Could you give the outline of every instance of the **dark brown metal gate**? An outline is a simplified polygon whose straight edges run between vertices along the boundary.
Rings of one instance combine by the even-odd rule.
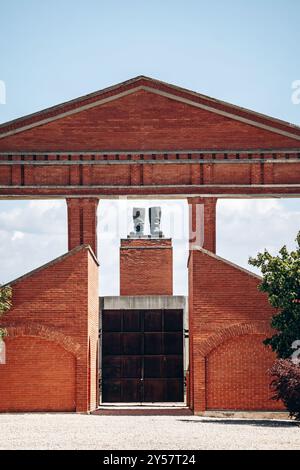
[[[183,378],[183,310],[103,310],[102,315],[102,402],[180,402],[184,401]]]

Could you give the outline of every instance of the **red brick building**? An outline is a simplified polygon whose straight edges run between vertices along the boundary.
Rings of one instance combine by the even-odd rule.
[[[300,195],[300,128],[285,122],[146,77],[141,76],[123,83],[5,124],[0,125],[0,198],[62,198],[67,200],[69,253],[10,283],[13,289],[13,308],[0,322],[9,331],[6,340],[7,362],[0,365],[0,411],[94,411],[103,397],[108,401],[177,401],[186,400],[189,407],[196,413],[212,410],[278,410],[282,406],[270,399],[268,369],[275,356],[262,345],[263,338],[270,334],[270,318],[273,313],[265,296],[257,290],[260,278],[216,255],[216,204],[220,197],[292,197]],[[103,197],[134,196],[187,198],[190,208],[189,301],[172,295],[172,241],[164,238],[130,239],[121,240],[120,255],[121,296],[115,299],[101,299],[99,310],[97,241],[97,206]]]

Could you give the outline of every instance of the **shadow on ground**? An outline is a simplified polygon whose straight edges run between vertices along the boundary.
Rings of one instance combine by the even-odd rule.
[[[292,421],[270,420],[259,420],[241,419],[237,419],[229,418],[227,419],[202,419],[198,420],[194,419],[179,419],[178,421],[182,422],[191,423],[209,424],[236,425],[243,425],[261,427],[277,428],[281,428],[300,427],[300,422]]]

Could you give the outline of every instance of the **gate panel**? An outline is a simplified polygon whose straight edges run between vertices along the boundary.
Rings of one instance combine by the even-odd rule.
[[[184,397],[183,382],[183,310],[104,310],[102,321],[102,402],[158,402],[183,401]]]

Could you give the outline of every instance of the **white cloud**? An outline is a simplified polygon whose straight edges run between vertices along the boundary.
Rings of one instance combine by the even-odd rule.
[[[17,230],[28,233],[42,233],[46,234],[50,233],[55,234],[55,233],[66,234],[66,205],[64,201],[58,200],[33,200],[31,201],[10,201],[0,202],[0,229],[8,232]]]
[[[254,256],[260,251],[266,249],[275,254],[285,243],[291,250],[295,245],[295,238],[297,233],[300,229],[300,200],[276,199],[250,199],[246,200],[239,199],[237,200],[218,200],[217,239],[217,250],[219,255],[256,272],[259,272],[248,265],[248,260],[249,256]]]
[[[0,201],[0,283],[8,282],[25,273],[45,263],[67,251],[67,242],[66,209],[64,201]]]
[[[12,241],[19,240],[23,239],[25,234],[22,232],[18,231],[14,231],[11,239]]]

